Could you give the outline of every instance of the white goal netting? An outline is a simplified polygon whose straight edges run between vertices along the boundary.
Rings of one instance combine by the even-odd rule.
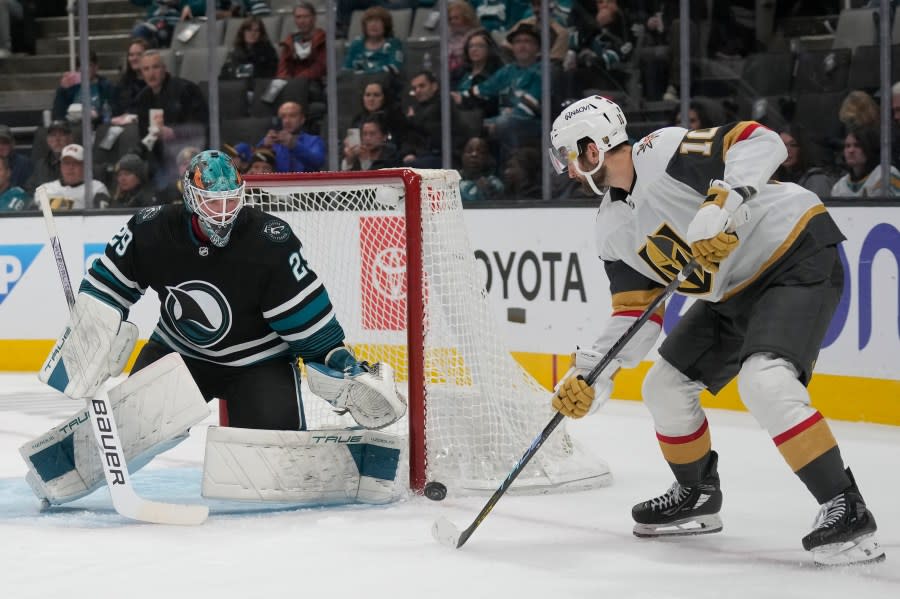
[[[276,175],[248,180],[248,202],[289,222],[302,243],[304,256],[325,284],[340,321],[359,359],[392,364],[400,387],[411,395],[409,417],[388,429],[403,435],[410,429],[410,483],[415,489],[431,479],[443,482],[453,492],[495,489],[552,416],[550,396],[511,356],[494,321],[465,228],[456,171],[396,170],[363,174],[321,173],[310,175]],[[543,491],[559,488],[592,488],[609,482],[607,464],[580,451],[561,426],[554,432],[516,482],[513,489]],[[306,396],[304,402],[309,429],[354,425],[348,416],[336,416],[325,402]],[[417,275],[421,256],[421,271],[408,288],[407,272]],[[420,214],[421,226],[407,227],[407,211],[412,225]],[[424,399],[420,404],[413,397],[416,393]],[[408,336],[407,325],[415,327]]]

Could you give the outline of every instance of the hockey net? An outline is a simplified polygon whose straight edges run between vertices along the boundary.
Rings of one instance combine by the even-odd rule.
[[[548,392],[515,361],[503,343],[480,278],[465,227],[456,171],[388,169],[378,171],[247,176],[247,202],[287,221],[301,241],[305,259],[324,282],[348,341],[360,360],[390,363],[409,402],[407,417],[386,430],[409,436],[409,486],[420,491],[427,481],[441,481],[454,493],[495,490],[552,415]],[[560,425],[520,476],[512,489],[540,493],[556,489],[585,489],[607,484],[610,479],[607,464],[582,452]],[[349,416],[337,416],[325,402],[309,397],[308,386],[303,397],[308,429],[354,426]]]

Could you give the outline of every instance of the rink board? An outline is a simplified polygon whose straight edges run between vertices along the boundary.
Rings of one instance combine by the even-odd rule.
[[[475,265],[488,291],[500,329],[515,357],[543,384],[549,388],[567,369],[567,356],[575,345],[589,346],[609,316],[608,283],[594,247],[594,209],[587,208],[469,210],[465,214]],[[846,271],[844,296],[827,335],[810,388],[816,406],[828,417],[900,425],[900,310],[898,276],[900,257],[900,206],[856,208],[836,207],[829,209],[848,239],[840,248]],[[0,218],[0,371],[32,371],[38,369],[65,323],[67,312],[42,219],[35,217]],[[128,220],[126,215],[83,216],[58,216],[57,225],[71,276],[77,281],[111,236]],[[615,397],[639,400],[641,379],[655,357],[654,351],[639,368],[619,374],[616,381]],[[157,316],[157,298],[149,296],[136,305],[130,318],[139,325],[143,339],[149,335]],[[716,397],[705,396],[704,406],[742,409],[733,382]],[[691,302],[678,296],[669,303],[663,330],[670,331]]]

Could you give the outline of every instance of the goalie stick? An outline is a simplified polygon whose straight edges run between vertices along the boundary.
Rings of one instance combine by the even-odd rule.
[[[131,484],[126,460],[111,406],[105,389],[101,386],[95,396],[87,401],[87,408],[113,506],[120,515],[138,521],[160,524],[185,525],[200,525],[207,519],[209,509],[207,505],[193,504],[175,504],[152,501],[138,496]],[[44,189],[37,189],[36,195],[42,211],[59,276],[69,309],[73,309],[75,298],[47,194]]]
[[[461,531],[445,517],[441,517],[432,524],[432,535],[438,542],[453,548],[459,548],[464,545],[481,523],[485,519],[546,440],[565,417],[562,413],[557,412],[550,421],[533,441],[498,488],[493,494],[469,527]],[[650,304],[639,318],[635,320],[609,350],[591,370],[584,379],[591,386],[602,372],[658,308],[661,304],[665,302],[698,266],[697,260],[692,258],[677,275]]]

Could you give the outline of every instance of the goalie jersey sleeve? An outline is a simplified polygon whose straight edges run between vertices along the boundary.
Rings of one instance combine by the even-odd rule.
[[[229,366],[243,366],[278,357],[319,358],[343,341],[344,334],[325,288],[302,256],[301,244],[286,222],[250,206],[242,209],[228,245],[221,249],[202,240],[192,226],[190,214],[180,205],[150,207],[137,212],[110,241],[101,257],[94,261],[80,289],[122,310],[123,316],[148,288],[155,291],[160,301],[160,318],[150,338],[188,357]]]

